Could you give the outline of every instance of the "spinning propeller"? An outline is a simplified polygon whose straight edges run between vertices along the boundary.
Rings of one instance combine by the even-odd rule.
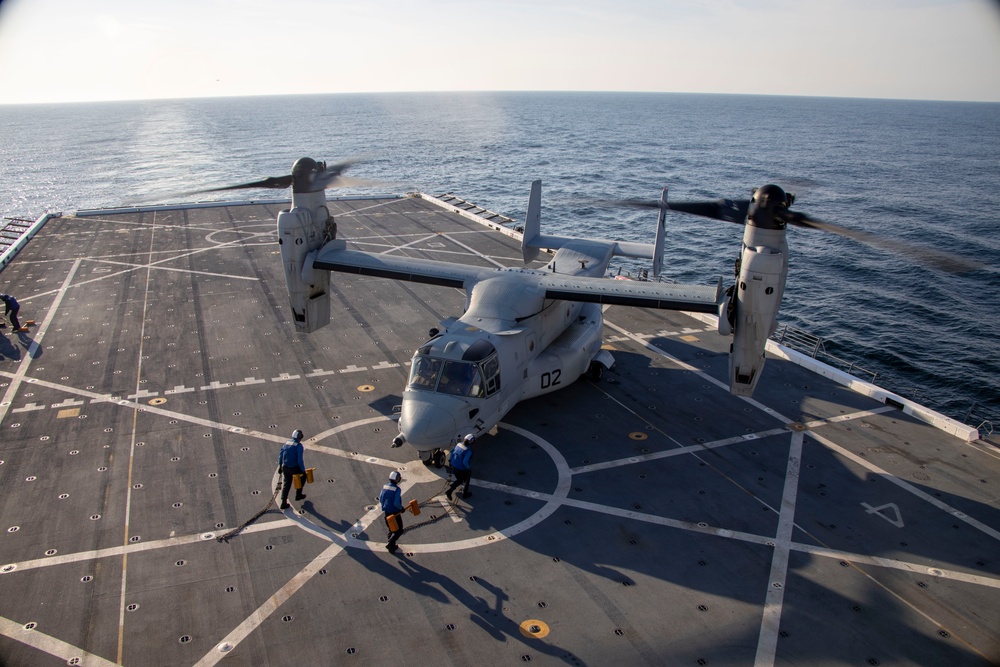
[[[795,202],[795,195],[785,191],[777,185],[766,185],[756,190],[751,200],[727,200],[680,202],[666,202],[665,198],[661,200],[626,200],[615,202],[603,202],[631,208],[662,208],[742,224],[746,224],[766,229],[784,229],[787,225],[829,232],[901,254],[943,271],[955,273],[986,268],[982,263],[945,251],[931,249],[822,221],[808,215],[788,208]]]
[[[292,174],[276,177],[270,177],[257,181],[235,185],[196,191],[190,194],[197,194],[232,190],[260,188],[283,189],[292,186],[294,193],[317,192],[330,188],[364,184],[364,182],[350,179],[343,176],[344,172],[357,162],[353,160],[338,163],[331,165],[306,157],[298,159],[293,166]]]

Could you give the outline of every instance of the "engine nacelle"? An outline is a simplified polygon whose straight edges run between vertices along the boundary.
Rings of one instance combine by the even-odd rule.
[[[753,392],[765,362],[765,348],[768,337],[776,330],[776,319],[782,296],[787,270],[787,249],[784,238],[784,230],[759,230],[748,226],[740,266],[735,292],[730,298],[735,300],[735,312],[732,322],[734,334],[730,357],[730,388],[733,395],[750,396]],[[745,244],[748,240],[755,245]]]
[[[329,285],[329,272],[312,268],[312,263],[322,246],[335,235],[335,227],[326,207],[324,192],[312,193],[298,193],[293,196],[293,209],[279,212],[277,220],[277,231],[293,320],[297,332],[309,333],[328,324],[330,320]]]

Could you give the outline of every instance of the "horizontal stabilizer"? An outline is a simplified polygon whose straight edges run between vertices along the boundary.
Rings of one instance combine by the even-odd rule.
[[[537,259],[540,249],[557,250],[580,239],[573,237],[540,234],[541,180],[535,180],[531,185],[529,200],[522,236],[522,254],[525,265]],[[664,220],[661,212],[655,244],[586,238],[587,240],[615,247],[612,254],[620,256],[648,259],[654,260],[654,275],[658,275],[662,259],[663,232]]]

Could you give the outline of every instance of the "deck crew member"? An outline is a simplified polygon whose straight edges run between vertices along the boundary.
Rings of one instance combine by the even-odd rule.
[[[278,458],[279,474],[283,475],[280,510],[289,509],[288,496],[293,484],[293,475],[305,475],[304,450],[301,440],[304,434],[301,430],[296,429],[289,440],[280,449]],[[297,488],[294,500],[299,501],[305,499],[307,495],[302,492],[302,488]],[[305,480],[303,476],[303,486]]]
[[[403,532],[402,514],[404,509],[401,497],[401,490],[398,485],[402,478],[398,471],[392,471],[389,476],[388,483],[383,486],[379,496],[380,504],[385,515],[384,519],[389,530],[388,541],[386,548],[390,553],[394,553],[397,549],[396,543]],[[395,531],[390,523],[390,517],[394,517]]]
[[[456,446],[450,454],[449,461],[456,478],[446,492],[447,499],[452,501],[452,494],[458,486],[464,484],[462,497],[467,498],[471,496],[469,489],[471,478],[471,461],[472,453],[471,446],[474,442],[476,437],[472,434],[467,434]]]
[[[22,329],[17,316],[19,309],[19,304],[15,298],[11,295],[5,294],[0,294],[0,301],[2,301],[5,307],[4,315],[8,316],[14,331],[16,332]]]

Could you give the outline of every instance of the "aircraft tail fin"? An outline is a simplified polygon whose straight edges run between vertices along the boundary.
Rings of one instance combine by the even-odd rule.
[[[552,235],[542,235],[540,229],[541,189],[541,180],[532,181],[522,238],[522,254],[525,265],[538,258],[540,249],[556,250],[578,239],[571,237]]]
[[[662,268],[665,237],[665,212],[667,208],[667,197],[668,189],[664,187],[661,194],[660,205],[653,251],[652,268],[654,279],[658,278]]]
[[[614,251],[615,255],[632,257],[652,260],[652,268],[654,277],[658,277],[662,268],[663,253],[665,242],[665,213],[666,207],[667,189],[664,188],[661,195],[660,206],[654,243],[644,243],[624,241],[617,241]]]
[[[560,248],[578,239],[561,236],[540,234],[541,180],[532,182],[522,239],[522,254],[525,264],[535,261],[541,248],[553,250]],[[653,275],[658,276],[662,267],[662,260],[665,237],[665,216],[667,189],[663,189],[655,240],[654,244],[623,241],[606,241],[599,239],[591,240],[614,244],[613,255],[650,259],[653,261]]]
[[[526,265],[538,258],[540,246],[536,244],[540,236],[541,180],[532,181],[522,240],[522,256]]]

